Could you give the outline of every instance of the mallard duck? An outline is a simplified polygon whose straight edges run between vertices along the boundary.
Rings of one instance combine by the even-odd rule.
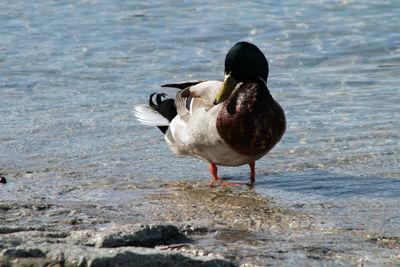
[[[172,87],[180,89],[177,93],[175,99],[165,98],[165,94],[151,94],[148,105],[140,105],[135,107],[135,115],[140,122],[147,125],[157,126],[165,135],[165,139],[172,151],[180,155],[188,155],[202,160],[209,163],[212,179],[223,186],[234,185],[233,183],[223,182],[217,176],[217,165],[226,166],[237,166],[249,164],[251,172],[249,185],[253,185],[255,181],[255,162],[269,152],[280,140],[286,130],[286,121],[283,109],[272,97],[266,84],[269,71],[267,59],[256,45],[246,42],[238,42],[228,51],[225,61],[225,74],[224,81],[194,81],[162,85],[162,87]]]

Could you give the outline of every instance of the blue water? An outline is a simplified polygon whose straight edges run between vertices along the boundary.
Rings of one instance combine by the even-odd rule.
[[[280,204],[287,207],[302,207],[302,211],[325,217],[331,225],[352,225],[362,224],[365,231],[394,235],[400,230],[398,205],[400,201],[400,16],[400,2],[396,1],[261,1],[252,3],[243,1],[114,1],[49,1],[5,0],[0,2],[0,170],[10,183],[0,187],[0,200],[46,199],[119,202],[136,201],[141,194],[155,193],[161,183],[210,178],[207,165],[197,160],[175,156],[170,152],[158,130],[140,125],[134,118],[132,110],[134,105],[147,102],[149,93],[160,91],[160,84],[196,79],[222,79],[224,58],[227,51],[235,42],[242,40],[253,42],[266,54],[270,65],[269,87],[272,94],[285,110],[287,119],[287,130],[282,140],[267,156],[256,163],[256,191],[262,195],[275,197]],[[234,168],[220,168],[221,175],[247,181],[249,172],[248,166]],[[328,210],[316,208],[320,203],[335,203],[335,208]],[[175,90],[167,89],[167,93],[173,97]]]

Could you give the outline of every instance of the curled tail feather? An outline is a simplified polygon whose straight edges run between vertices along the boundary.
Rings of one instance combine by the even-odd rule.
[[[149,101],[149,105],[139,105],[134,108],[135,115],[138,121],[145,125],[156,126],[165,134],[168,128],[170,122],[177,114],[176,107],[173,99],[165,99],[161,100],[167,96],[164,93],[158,94],[154,93],[150,95]],[[155,104],[152,97],[156,94],[156,102]]]

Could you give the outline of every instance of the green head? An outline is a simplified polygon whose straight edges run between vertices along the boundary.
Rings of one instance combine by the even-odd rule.
[[[223,86],[217,94],[214,101],[214,104],[219,104],[226,100],[239,82],[257,82],[259,77],[260,78],[267,82],[269,70],[267,59],[257,46],[247,42],[238,42],[227,53],[225,61],[225,77]]]

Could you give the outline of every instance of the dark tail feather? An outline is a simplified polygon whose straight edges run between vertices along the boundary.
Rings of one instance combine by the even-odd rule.
[[[177,115],[176,107],[174,101],[174,99],[170,98],[168,98],[163,100],[161,99],[166,97],[166,93],[153,93],[152,95],[151,93],[149,100],[149,104],[152,108],[156,109],[159,113],[170,121]],[[156,126],[165,134],[168,128],[168,126]],[[156,103],[153,102],[153,96],[156,95]]]

